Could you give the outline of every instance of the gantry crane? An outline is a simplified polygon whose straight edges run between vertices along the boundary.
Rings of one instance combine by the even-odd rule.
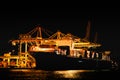
[[[27,65],[26,66],[28,60],[29,61],[30,61],[34,63],[37,61],[33,58],[35,57],[32,57],[29,53],[29,49],[28,51],[29,46],[33,45],[37,45],[38,46],[44,43],[45,41],[45,39],[43,39],[42,34],[41,30],[42,31],[46,32],[45,31],[45,30],[38,26],[31,31],[25,34],[21,34],[19,35],[19,39],[15,40],[11,40],[12,44],[13,45],[17,45],[18,43],[19,47],[18,55],[19,57],[19,63],[24,65],[21,66],[26,67]],[[50,34],[45,33],[48,35]]]
[[[86,41],[81,41],[83,40],[78,37],[71,34],[72,33],[65,34],[59,31],[58,31],[51,36],[48,34],[47,30],[44,29],[40,26],[38,26],[29,32],[25,34],[21,34],[19,35],[19,39],[15,40],[12,40],[12,44],[14,45],[18,44],[19,46],[19,50],[18,54],[20,58],[19,62],[20,61],[21,64],[24,60],[24,63],[22,64],[26,65],[27,64],[27,60],[30,58],[33,61],[31,62],[36,62],[34,58],[35,57],[33,57],[28,53],[31,51],[48,51],[46,50],[51,51],[49,50],[54,51],[55,49],[55,47],[64,46],[69,46],[70,50],[75,51],[75,50],[79,50],[84,47],[88,48],[93,47],[98,47],[102,45],[98,44],[95,44],[88,41],[89,35],[90,34],[86,34],[85,40],[86,39],[88,40]],[[45,46],[44,47],[44,49],[40,47],[42,46],[40,45],[48,45],[51,46],[52,44],[52,48],[51,48],[47,46],[47,48],[45,48]],[[47,38],[43,38],[42,33],[43,32],[48,36]],[[23,52],[22,48],[23,49],[23,45],[25,49]],[[90,24],[87,25],[89,25],[88,27],[90,27]],[[88,31],[89,28],[87,28]],[[69,53],[72,54],[74,53]],[[29,55],[29,58],[28,57]]]

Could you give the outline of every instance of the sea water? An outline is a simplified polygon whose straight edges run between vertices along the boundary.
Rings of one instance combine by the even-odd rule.
[[[106,80],[111,79],[109,80],[113,79],[114,80],[119,78],[119,76],[117,75],[119,75],[118,71],[101,70],[44,70],[28,69],[8,69],[10,70],[6,69],[2,69],[1,71],[0,69],[0,80]]]

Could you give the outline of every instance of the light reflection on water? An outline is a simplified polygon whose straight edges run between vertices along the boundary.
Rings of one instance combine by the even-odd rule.
[[[3,76],[2,78],[7,79],[6,78],[7,77],[11,80],[45,80],[48,79],[46,80],[50,79],[49,80],[53,79],[51,80],[55,79],[53,80],[58,79],[93,79],[97,77],[95,76],[97,76],[100,77],[97,75],[96,75],[96,71],[94,70],[64,70],[50,71],[42,70],[28,69],[11,69],[11,70],[4,72],[5,73],[1,75],[7,75],[6,76],[5,78]],[[1,77],[0,75],[0,80],[1,80],[1,78]],[[106,70],[105,72],[107,72]]]
[[[54,74],[57,75],[59,76],[57,77],[64,78],[74,78],[72,79],[78,78],[82,78],[82,73],[87,72],[91,72],[95,70],[65,70],[63,71],[54,71]]]

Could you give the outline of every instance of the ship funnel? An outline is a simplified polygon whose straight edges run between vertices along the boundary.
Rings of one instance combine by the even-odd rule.
[[[89,20],[87,26],[86,30],[86,34],[84,38],[85,41],[88,41],[90,36],[90,30],[91,24]]]

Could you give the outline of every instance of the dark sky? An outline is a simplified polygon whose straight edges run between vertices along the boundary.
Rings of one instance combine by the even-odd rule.
[[[0,48],[1,52],[4,50],[8,50],[6,49],[8,46],[8,41],[11,39],[13,39],[20,34],[29,32],[31,30],[37,26],[35,25],[40,25],[44,28],[46,28],[51,31],[55,33],[58,29],[59,30],[64,33],[68,33],[69,32],[75,35],[76,36],[83,38],[85,36],[87,23],[90,19],[91,25],[91,37],[90,39],[92,42],[96,31],[98,34],[98,43],[101,43],[106,50],[111,50],[113,55],[118,56],[120,56],[119,50],[120,40],[119,36],[120,32],[119,30],[120,22],[120,13],[118,7],[117,9],[115,8],[33,8],[27,9],[8,9],[1,11],[0,16]]]

